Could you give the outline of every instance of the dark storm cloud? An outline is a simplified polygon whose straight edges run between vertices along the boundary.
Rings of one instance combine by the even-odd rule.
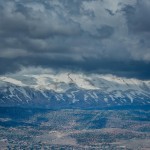
[[[114,15],[116,15],[109,9],[105,9],[109,14],[113,16]]]
[[[136,4],[132,6],[130,5],[126,5],[123,9],[123,10],[125,13],[127,20],[127,24],[128,26],[130,31],[138,34],[139,33],[150,33],[150,18],[149,20],[150,12],[150,1],[146,0],[137,0],[137,3]]]
[[[0,74],[17,71],[22,67],[28,67],[32,66],[36,67],[51,68],[62,70],[65,69],[90,72],[109,73],[129,77],[134,77],[146,79],[150,77],[148,70],[150,67],[150,45],[148,41],[150,38],[150,20],[147,18],[150,14],[149,8],[150,4],[149,0],[135,0],[128,2],[129,1],[124,2],[120,0],[107,0],[103,1],[99,0],[45,0],[25,0],[1,0],[0,3]]]
[[[108,38],[112,35],[113,35],[114,30],[113,27],[107,25],[103,25],[101,28],[97,28],[97,35],[94,35],[95,37],[105,39],[103,38]]]

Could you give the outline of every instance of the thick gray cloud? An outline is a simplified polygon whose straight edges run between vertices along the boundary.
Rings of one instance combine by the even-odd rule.
[[[149,42],[150,38],[150,22],[149,20],[150,12],[149,8],[150,4],[149,0],[129,0],[125,1],[119,0],[81,0],[21,0],[1,0],[0,3],[0,74],[17,71],[22,67],[31,67],[29,66],[58,69],[61,70],[65,69],[90,72],[110,73],[123,76],[129,77],[144,78],[142,79],[150,78],[150,74],[148,70],[150,67],[150,46]]]
[[[150,14],[150,1],[146,0],[137,0],[137,3],[136,4],[132,6],[133,5],[126,5],[123,9],[123,10],[125,13],[127,20],[127,24],[128,26],[130,31],[136,33],[134,34],[138,34],[142,33],[140,34],[149,33],[150,31],[150,19],[148,18]]]

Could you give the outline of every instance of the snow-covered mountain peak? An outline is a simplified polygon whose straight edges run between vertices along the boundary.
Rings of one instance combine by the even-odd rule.
[[[52,103],[59,103],[56,105],[62,105],[63,102],[65,106],[66,105],[83,105],[83,104],[91,106],[92,105],[119,105],[126,104],[126,105],[135,103],[142,104],[150,104],[150,81],[145,81],[134,79],[128,79],[111,75],[91,74],[86,75],[86,74],[62,72],[60,73],[54,73],[50,73],[32,74],[17,74],[4,76],[0,76],[0,104],[5,104],[6,102],[15,103],[25,103],[29,104],[36,103],[33,101],[38,101],[38,103],[44,103],[44,105],[52,105]]]
[[[56,91],[61,91],[66,90],[62,87],[64,89],[60,89],[59,86],[60,84],[64,84],[69,85],[71,83],[73,83],[77,85],[77,87],[84,89],[94,90],[99,89],[98,87],[94,86],[88,81],[89,79],[89,77],[87,77],[81,74],[64,73],[61,73],[57,74],[48,74],[32,75],[23,75],[26,77],[30,77],[28,76],[35,78],[37,84],[32,87],[38,88],[39,87],[41,88],[42,87],[46,89],[52,89]]]
[[[145,81],[134,79],[130,79],[119,77],[118,77],[111,75],[104,75],[94,74],[90,75],[70,73],[66,72],[67,73],[61,73],[55,74],[57,73],[45,74],[38,74],[28,75],[28,74],[16,76],[12,75],[6,76],[2,76],[0,77],[0,81],[3,82],[10,83],[19,86],[24,86],[31,87],[37,89],[42,89],[53,90],[57,92],[64,92],[68,89],[71,83],[75,84],[78,88],[88,90],[101,90],[106,89],[109,91],[121,89],[119,90],[129,90],[127,89],[141,90],[141,86],[150,86],[150,81]]]
[[[10,77],[0,77],[0,81],[8,83],[11,83],[15,85],[22,86],[26,86],[26,85],[22,83],[23,82]]]

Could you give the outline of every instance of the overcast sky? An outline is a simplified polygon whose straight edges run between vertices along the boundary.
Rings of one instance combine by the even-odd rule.
[[[23,67],[33,67],[50,68],[58,70],[63,70],[65,69],[73,71],[81,71],[89,73],[97,72],[98,73],[120,75],[118,76],[132,77],[144,79],[150,79],[150,0],[0,0],[0,74],[10,73],[17,71]]]

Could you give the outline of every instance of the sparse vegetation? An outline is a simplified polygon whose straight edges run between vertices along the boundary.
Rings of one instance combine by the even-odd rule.
[[[72,110],[74,109],[66,110],[46,110],[42,109],[8,108],[2,108],[0,111],[0,146],[4,149],[28,149],[35,150],[39,149],[66,150],[70,150],[74,149],[81,150],[87,149],[88,150],[98,149],[119,150],[128,150],[146,148],[150,148],[149,144],[150,140],[150,123],[149,119],[150,111],[146,110]]]

